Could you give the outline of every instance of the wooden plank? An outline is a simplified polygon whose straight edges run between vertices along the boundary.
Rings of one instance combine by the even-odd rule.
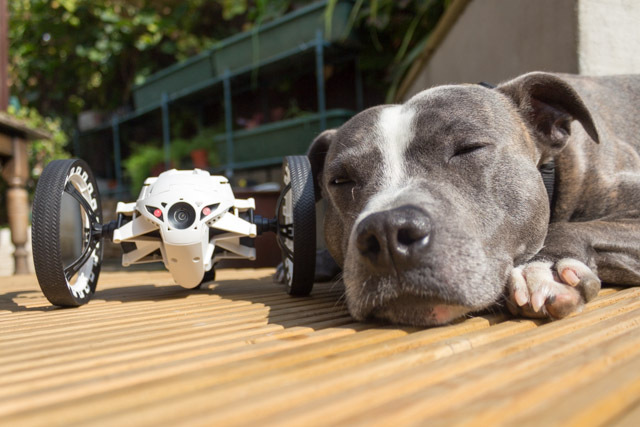
[[[441,331],[440,329],[417,332],[385,343],[384,348],[378,345],[358,348],[348,352],[336,355],[329,360],[321,359],[302,365],[295,365],[264,375],[252,376],[250,388],[246,377],[206,389],[206,395],[213,399],[196,398],[189,411],[169,402],[166,416],[171,422],[187,418],[191,422],[231,424],[249,421],[240,419],[238,409],[240,402],[245,402],[245,410],[249,412],[252,418],[264,416],[276,410],[282,413],[285,420],[278,420],[277,423],[286,421],[290,414],[295,414],[300,406],[308,402],[322,402],[321,398],[360,384],[368,383],[378,378],[400,372],[439,356],[444,357],[452,351],[463,352],[472,348],[471,342],[488,340],[494,334],[488,331],[490,323],[484,325],[479,322],[465,322]],[[508,334],[536,326],[532,323],[525,322],[499,329]],[[143,423],[145,416],[151,415],[137,408],[129,413],[119,415],[123,418],[130,417]],[[422,351],[427,346],[447,337],[453,337],[437,348],[445,351]],[[313,409],[316,415],[310,418],[325,421],[324,411],[318,417],[317,410],[322,406],[304,405]],[[191,417],[199,413],[203,418],[196,421]]]
[[[90,424],[105,425],[131,424],[140,425],[175,424],[204,425],[263,424],[267,425],[368,424],[470,424],[532,423],[542,419],[548,424],[585,422],[576,416],[586,407],[598,408],[598,415],[587,419],[609,422],[634,420],[638,401],[636,360],[640,357],[640,288],[606,289],[580,313],[558,322],[513,319],[507,313],[475,316],[449,326],[428,329],[391,327],[353,322],[341,300],[344,288],[330,284],[316,286],[312,298],[291,298],[269,279],[273,270],[221,270],[217,281],[198,291],[182,290],[166,272],[104,273],[96,295],[89,305],[69,310],[51,309],[32,277],[0,279],[0,425]],[[599,389],[613,398],[599,399]]]
[[[329,348],[324,342],[301,350],[282,352],[262,360],[228,364],[216,370],[209,369],[188,375],[175,376],[169,383],[163,382],[148,388],[145,396],[151,395],[155,397],[163,396],[167,411],[163,410],[164,417],[169,416],[174,419],[176,408],[188,412],[200,407],[204,409],[213,406],[224,406],[224,402],[245,401],[257,393],[268,392],[268,387],[281,386],[294,379],[308,378],[323,374],[331,369],[337,369],[355,365],[364,361],[387,354],[392,354],[404,348],[414,348],[421,342],[432,342],[441,337],[489,326],[493,320],[477,318],[463,324],[450,327],[427,330],[417,334],[403,336],[385,341],[382,347],[375,341],[363,346],[350,337],[348,341],[351,346],[341,349],[332,344]],[[151,414],[158,411],[155,406],[145,407],[147,401],[144,397],[136,399],[133,407],[128,391],[119,391],[99,398],[102,402],[109,402],[106,406],[112,410],[116,408],[120,418],[133,417],[137,420],[147,412]],[[83,398],[81,402],[75,402],[66,415],[77,413],[78,408],[96,406],[92,399]],[[178,397],[187,394],[191,396],[190,409],[180,404]],[[371,331],[377,339],[388,333],[386,329]],[[301,362],[291,361],[292,356],[300,359],[302,350],[305,356]],[[220,393],[212,394],[211,386],[219,389]],[[122,411],[127,408],[132,409],[131,413]],[[207,394],[202,392],[208,387]],[[250,378],[250,384],[247,388],[247,382]],[[117,421],[110,417],[110,422]],[[290,372],[288,376],[282,374]]]
[[[0,132],[21,137],[25,137],[29,139],[51,139],[52,135],[48,131],[31,127],[23,120],[10,115],[4,111],[0,111]]]
[[[604,375],[593,377],[579,363],[574,369],[585,375],[581,378],[582,386],[573,388],[560,399],[546,399],[545,404],[537,407],[535,413],[528,412],[512,420],[511,424],[537,426],[552,423],[568,426],[592,426],[609,425],[619,417],[626,422],[635,421],[634,426],[640,425],[640,354],[640,342],[634,337],[636,356],[616,366]],[[606,366],[611,364],[616,348],[606,347],[606,353],[601,353],[596,363]]]
[[[13,155],[12,154],[12,138],[4,134],[0,133],[0,155],[9,156]]]
[[[615,419],[610,421],[609,425],[617,427],[637,427],[640,423],[640,401],[636,401],[634,405],[626,411],[621,414]]]
[[[573,322],[561,322],[549,324],[542,327],[515,334],[490,345],[481,346],[471,352],[458,354],[450,352],[448,357],[442,355],[431,361],[428,357],[429,353],[445,350],[446,342],[434,344],[432,348],[423,348],[413,357],[423,357],[430,363],[415,370],[415,365],[404,361],[410,355],[408,351],[397,356],[408,369],[403,370],[399,369],[391,375],[353,387],[349,384],[344,384],[338,389],[340,393],[333,393],[327,401],[312,399],[317,408],[323,408],[322,420],[328,423],[342,421],[347,414],[364,415],[366,424],[374,419],[384,422],[398,422],[401,403],[395,399],[407,395],[407,412],[413,409],[422,410],[423,401],[421,397],[413,399],[410,393],[433,388],[435,395],[439,400],[429,408],[434,409],[439,408],[448,401],[450,394],[441,388],[435,389],[435,384],[441,381],[450,380],[454,381],[466,372],[474,370],[482,370],[489,364],[495,370],[499,369],[504,359],[510,356],[522,358],[522,362],[532,363],[531,352],[547,351],[551,354],[558,354],[576,345],[572,343],[558,348],[555,339],[564,337],[567,332],[581,333],[580,329],[575,328],[575,324],[588,327],[589,332],[602,333],[599,319],[606,315],[617,314],[620,307],[605,307],[606,313],[593,312],[588,319],[573,318]],[[267,421],[277,424],[287,419],[298,422],[310,422],[319,415],[311,404],[294,408],[289,407],[290,400],[282,399],[275,408],[275,402],[270,402],[269,408],[264,408],[265,413],[270,412],[281,414]],[[613,317],[613,322],[617,331],[622,331],[628,325],[619,323],[618,317]],[[582,345],[587,345],[593,337],[582,339]],[[489,385],[497,381],[493,376],[487,379]],[[538,359],[541,364],[547,356],[542,353]],[[379,371],[382,367],[376,366],[370,371]],[[355,419],[347,419],[347,423],[357,422]],[[407,413],[407,420],[416,414]],[[630,322],[635,322],[635,312]],[[507,378],[516,373],[508,372]],[[301,415],[300,419],[295,418],[294,414]],[[335,391],[338,384],[332,384]],[[302,391],[298,389],[296,394],[300,395]],[[460,391],[467,389],[461,386]],[[296,396],[286,396],[292,399]],[[216,417],[222,415],[216,412]]]
[[[232,345],[170,354],[159,354],[152,358],[145,358],[125,363],[101,365],[88,371],[77,371],[63,375],[41,378],[36,382],[22,382],[0,390],[0,417],[20,411],[27,411],[40,406],[55,404],[64,401],[78,401],[91,394],[131,386],[146,381],[187,372],[200,370],[208,366],[219,365],[233,361],[244,360],[282,350],[299,347],[303,345],[341,337],[355,333],[352,329],[326,329],[307,334],[304,340],[280,340],[262,343],[253,346],[236,348]]]
[[[579,353],[564,356],[554,361],[546,368],[533,370],[525,376],[515,381],[504,382],[496,389],[482,394],[470,402],[465,401],[437,414],[438,422],[450,425],[493,425],[509,423],[520,425],[526,424],[535,425],[548,424],[559,421],[562,425],[569,425],[563,419],[559,410],[577,393],[581,393],[586,384],[597,378],[608,378],[619,366],[628,364],[629,359],[633,360],[640,357],[640,331],[635,328],[626,333],[604,342],[602,346],[591,347]],[[602,410],[599,414],[605,414],[606,418],[600,421],[606,421],[618,412],[613,412],[611,406]],[[599,400],[603,393],[592,388],[593,393],[590,397],[592,401]],[[602,422],[593,422],[598,418],[590,417],[590,422],[585,424],[600,425]],[[525,421],[521,418],[524,413],[534,414]],[[510,421],[516,414],[520,414],[517,421]],[[590,405],[567,405],[573,408]],[[540,420],[540,413],[545,414]],[[606,347],[605,355],[602,347]]]
[[[425,378],[426,374],[423,370],[415,382],[422,385],[416,391],[391,400],[379,406],[345,421],[366,423],[376,425],[383,425],[391,419],[400,423],[430,418],[445,410],[500,387],[507,383],[520,380],[535,371],[542,372],[550,367],[552,363],[561,358],[569,356],[575,358],[583,351],[597,344],[605,346],[608,339],[619,335],[637,325],[640,318],[640,310],[624,314],[556,338],[525,351],[520,351],[506,357],[494,358],[486,364],[467,371],[454,377],[450,376],[443,381],[434,381],[433,375]],[[443,363],[449,366],[453,363],[460,365],[460,361],[448,360]],[[522,335],[533,335],[542,328],[529,332]],[[433,369],[441,370],[444,366],[433,366],[429,371]]]

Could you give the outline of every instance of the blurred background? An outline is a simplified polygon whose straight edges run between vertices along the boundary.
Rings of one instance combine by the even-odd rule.
[[[314,137],[324,129],[337,127],[364,108],[386,102],[401,102],[421,90],[437,84],[486,81],[496,83],[525,72],[539,70],[588,74],[636,73],[640,71],[640,2],[632,0],[69,0],[0,0],[0,112],[0,133],[11,134],[19,119],[24,147],[0,137],[0,207],[0,227],[12,226],[0,232],[0,265],[5,272],[13,272],[9,258],[16,247],[28,246],[15,231],[29,222],[10,219],[10,189],[26,191],[29,204],[43,166],[53,158],[80,157],[89,163],[98,179],[106,220],[110,220],[117,200],[134,201],[144,179],[170,168],[201,168],[230,177],[238,198],[256,196],[259,211],[272,212],[279,186],[282,156],[304,153]],[[30,210],[13,210],[22,217]]]

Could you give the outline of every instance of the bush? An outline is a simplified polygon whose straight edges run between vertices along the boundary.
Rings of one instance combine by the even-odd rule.
[[[158,143],[155,145],[138,145],[133,147],[133,152],[124,162],[125,169],[130,180],[130,188],[131,194],[137,195],[147,177],[151,176],[152,169],[158,165],[164,164],[164,152],[162,146]]]
[[[138,144],[134,144],[133,153],[123,161],[127,176],[130,180],[130,188],[131,194],[137,195],[146,178],[154,175],[154,168],[164,165],[164,149],[161,143],[157,141],[152,141],[144,145]],[[177,168],[191,168],[192,166],[189,156],[192,151],[200,149],[206,149],[208,154],[208,160],[210,167],[219,164],[218,154],[213,139],[215,135],[221,132],[220,126],[203,129],[191,138],[176,138],[171,141],[170,158],[171,166]]]

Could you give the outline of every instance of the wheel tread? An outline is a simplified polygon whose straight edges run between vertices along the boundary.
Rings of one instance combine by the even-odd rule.
[[[310,164],[306,156],[288,156],[284,159],[289,168],[293,206],[294,243],[293,264],[294,264],[292,282],[288,290],[291,295],[300,296],[306,296],[312,291],[315,268],[315,251],[316,229],[314,185]]]
[[[79,164],[90,174],[90,170],[84,161],[76,159],[64,159],[51,161],[44,169],[37,186],[34,198],[32,214],[32,243],[34,264],[37,279],[44,294],[52,304],[60,306],[78,306],[88,302],[90,296],[81,299],[74,296],[69,289],[64,275],[60,241],[60,212],[66,177],[71,168]],[[95,288],[99,272],[99,264],[94,270],[94,281],[91,288],[92,294]],[[101,212],[97,213],[101,219]],[[96,189],[96,197],[99,197]]]

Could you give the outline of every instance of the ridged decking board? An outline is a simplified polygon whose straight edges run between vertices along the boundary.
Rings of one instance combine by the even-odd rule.
[[[41,294],[34,276],[0,278],[0,425],[230,425],[492,425],[640,425],[640,288],[606,289],[579,315],[551,323],[513,318],[503,313],[472,317],[454,325],[427,329],[387,327],[353,322],[345,309],[340,285],[318,284],[310,298],[291,298],[270,280],[272,270],[221,270],[217,281],[197,291],[182,290],[166,272],[103,273],[94,300],[78,309],[53,309]]]

